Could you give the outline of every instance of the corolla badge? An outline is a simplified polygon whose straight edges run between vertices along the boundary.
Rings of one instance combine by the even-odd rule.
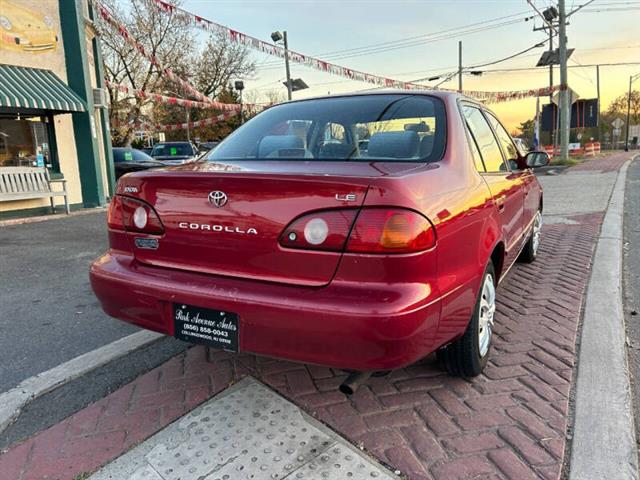
[[[241,234],[252,234],[257,235],[258,233],[256,229],[252,227],[245,229],[235,226],[224,225],[214,224],[203,224],[192,222],[178,222],[178,228],[182,229],[219,232],[223,232]]]
[[[211,204],[218,208],[223,207],[228,201],[228,197],[224,192],[220,191],[213,191],[208,194],[208,199]]]

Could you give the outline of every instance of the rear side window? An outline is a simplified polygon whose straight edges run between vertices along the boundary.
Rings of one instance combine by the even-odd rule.
[[[508,170],[506,166],[499,146],[491,128],[481,111],[475,107],[467,105],[462,105],[462,111],[468,127],[476,143],[481,155],[487,172],[503,172]]]
[[[493,128],[503,149],[503,151],[507,157],[507,161],[515,161],[518,157],[518,153],[515,145],[513,140],[512,140],[511,136],[497,119],[496,117],[491,114],[487,113],[487,117]]]
[[[475,141],[472,137],[469,142],[471,148],[474,164],[478,172],[482,173],[486,171],[483,163],[481,154]]]
[[[208,161],[269,159],[284,160],[383,161],[403,161],[428,162],[440,160],[444,152],[446,134],[444,105],[439,99],[423,95],[391,94],[381,94],[306,100],[279,105],[265,111],[241,127],[207,156]]]

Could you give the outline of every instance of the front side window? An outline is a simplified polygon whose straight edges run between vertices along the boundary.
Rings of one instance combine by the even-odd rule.
[[[245,124],[224,141],[206,157],[208,161],[269,159],[284,160],[401,161],[427,162],[440,160],[444,152],[445,142],[445,108],[440,100],[429,96],[400,94],[381,94],[308,100],[278,105],[267,110]]]
[[[468,127],[478,147],[487,172],[503,172],[507,170],[501,151],[495,136],[490,126],[479,108],[467,105],[462,106],[463,115],[466,121]]]

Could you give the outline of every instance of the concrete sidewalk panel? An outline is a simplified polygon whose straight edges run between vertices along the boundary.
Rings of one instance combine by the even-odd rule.
[[[638,480],[638,464],[625,343],[625,331],[622,304],[621,281],[622,255],[622,227],[625,177],[628,163],[620,171],[602,227],[596,251],[586,298],[578,364],[574,431],[569,478],[573,480],[593,480],[607,478]]]

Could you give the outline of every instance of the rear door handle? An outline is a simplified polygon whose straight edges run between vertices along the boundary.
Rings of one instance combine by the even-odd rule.
[[[496,204],[499,212],[503,212],[505,207],[504,204],[506,199],[506,195],[502,195],[502,196],[496,198],[495,201]]]

